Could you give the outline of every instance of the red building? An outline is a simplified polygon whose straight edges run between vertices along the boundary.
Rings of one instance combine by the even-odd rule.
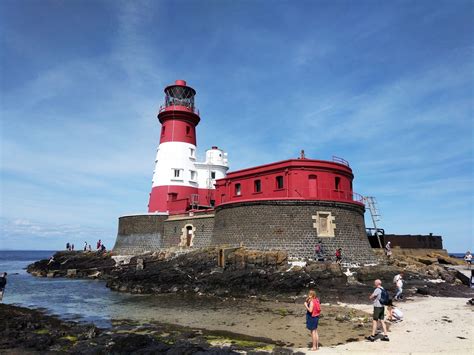
[[[345,160],[334,157],[332,161],[313,160],[304,158],[287,160],[232,172],[228,173],[226,177],[216,182],[216,206],[228,203],[262,200],[312,200],[333,201],[354,203],[363,205],[362,196],[353,192],[352,183],[354,176],[349,165]]]

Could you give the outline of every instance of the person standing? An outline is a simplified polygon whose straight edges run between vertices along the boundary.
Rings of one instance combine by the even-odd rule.
[[[70,244],[68,241],[66,244],[66,250],[70,251]]]
[[[382,287],[382,283],[380,279],[374,281],[375,290],[368,298],[373,301],[373,308],[374,306],[373,316],[372,333],[367,339],[372,342],[376,340],[376,333],[379,321],[381,322],[383,333],[382,341],[389,341],[389,338],[387,334],[387,328],[384,322],[384,316],[385,306],[389,301],[388,292]]]
[[[5,271],[0,278],[0,302],[2,302],[5,290],[5,289],[7,282],[7,274]]]
[[[390,259],[392,254],[391,246],[391,242],[389,241],[388,241],[385,247],[385,252],[387,257]]]
[[[324,260],[323,251],[323,247],[322,242],[320,239],[319,242],[316,244],[315,251],[316,260],[319,261],[320,261]]]
[[[317,328],[318,328],[319,317],[321,312],[320,303],[319,299],[316,297],[316,293],[314,290],[310,290],[307,297],[306,301],[304,305],[306,309],[306,326],[309,331],[310,329],[312,340],[312,346],[311,350],[316,351],[319,347],[319,337]]]
[[[470,268],[471,270],[472,259],[472,255],[470,251],[467,251],[464,257],[464,259],[469,270]]]
[[[101,250],[102,243],[100,239],[99,239],[97,243],[97,248],[95,249],[100,250]]]
[[[396,293],[394,297],[394,300],[399,300],[402,298],[403,286],[404,283],[403,278],[403,273],[401,272],[395,276],[393,280],[396,288]]]
[[[336,257],[336,261],[339,265],[341,263],[342,259],[342,248],[338,248],[336,251],[335,255]]]
[[[87,251],[88,244],[87,241],[85,241],[83,249],[84,252]]]

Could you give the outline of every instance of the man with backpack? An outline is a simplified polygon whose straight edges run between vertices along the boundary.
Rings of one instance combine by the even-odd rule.
[[[373,301],[374,309],[373,314],[373,318],[372,333],[367,339],[372,342],[376,340],[376,333],[379,320],[382,326],[384,336],[380,339],[383,341],[389,341],[387,333],[387,329],[384,320],[384,315],[385,307],[389,302],[389,295],[387,291],[382,287],[382,283],[380,279],[374,281],[375,290],[368,298]]]

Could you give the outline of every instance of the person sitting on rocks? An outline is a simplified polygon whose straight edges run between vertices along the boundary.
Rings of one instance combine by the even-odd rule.
[[[387,305],[388,315],[388,320],[394,322],[399,322],[403,320],[403,312],[390,301],[389,302]]]
[[[5,290],[5,289],[7,282],[7,274],[5,271],[0,278],[0,302],[2,302]]]
[[[335,255],[336,257],[336,261],[339,265],[342,261],[342,248],[338,248],[336,251]]]
[[[52,255],[49,260],[47,264],[48,265],[49,265],[55,262],[54,255]]]

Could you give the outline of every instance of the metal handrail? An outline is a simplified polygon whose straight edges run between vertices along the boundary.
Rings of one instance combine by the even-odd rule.
[[[199,116],[200,114],[199,110],[197,108],[193,107],[189,107],[182,105],[161,105],[159,109],[159,113],[160,113],[166,110],[167,108],[172,107],[174,111],[175,110],[183,110],[183,107],[185,111],[193,112]]]
[[[340,157],[336,156],[333,155],[332,157],[332,161],[338,163],[345,165],[348,167],[350,167],[349,162],[346,160]]]

